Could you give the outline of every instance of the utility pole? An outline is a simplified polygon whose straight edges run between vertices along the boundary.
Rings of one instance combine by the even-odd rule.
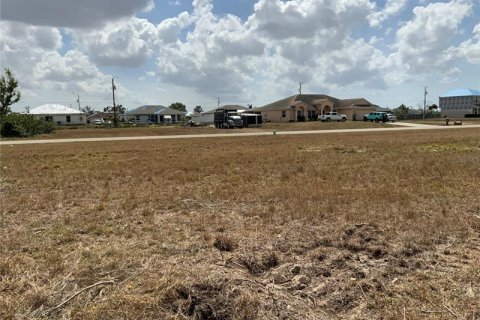
[[[217,108],[220,108],[220,99],[221,98],[217,97]]]
[[[116,127],[118,126],[117,119],[117,115],[115,101],[115,93],[116,87],[114,83],[114,77],[112,77],[112,91],[113,105],[114,117],[113,121],[114,123],[114,127]]]
[[[426,98],[428,93],[427,90],[428,87],[426,85],[424,88],[424,94],[423,109],[423,119],[425,119],[426,113]]]
[[[303,82],[299,82],[299,94],[302,94],[302,88]]]
[[[74,95],[75,96],[79,112],[80,111],[81,111],[80,97],[79,96],[75,91],[72,91],[72,92]]]

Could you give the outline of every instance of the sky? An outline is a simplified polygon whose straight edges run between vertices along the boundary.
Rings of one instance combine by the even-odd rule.
[[[169,105],[175,102],[183,102],[189,111],[199,104],[205,111],[216,107],[217,103],[261,106],[298,93],[299,82],[303,82],[302,93],[326,94],[341,99],[362,97],[379,106],[393,108],[403,104],[415,107],[423,105],[424,86],[428,87],[427,104],[438,103],[438,97],[452,89],[463,88],[480,89],[480,0],[426,1],[422,0],[178,0],[2,0],[0,4],[0,69],[9,68],[18,80],[23,99],[11,107],[15,111],[24,111],[26,106],[33,108],[49,102],[77,107],[77,96],[81,105],[100,110],[112,104],[111,80],[114,76],[116,85],[116,103],[132,109],[145,104]]]

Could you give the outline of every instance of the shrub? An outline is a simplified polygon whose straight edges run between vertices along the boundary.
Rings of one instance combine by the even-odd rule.
[[[35,118],[32,115],[15,113],[11,113],[2,117],[0,123],[0,133],[2,137],[27,137],[36,135],[41,134],[52,133],[55,129],[55,125],[53,122]]]

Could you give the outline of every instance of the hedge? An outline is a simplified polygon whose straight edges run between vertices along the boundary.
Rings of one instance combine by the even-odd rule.
[[[16,113],[11,113],[1,117],[0,122],[0,133],[2,137],[28,137],[40,134],[47,134],[53,132],[55,129],[55,125],[53,122],[42,119],[38,119],[32,116],[32,115]]]

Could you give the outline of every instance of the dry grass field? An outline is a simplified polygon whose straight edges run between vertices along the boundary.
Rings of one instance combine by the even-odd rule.
[[[3,146],[1,150],[0,283],[0,319],[412,319],[480,319],[480,132],[477,128],[445,131],[379,133],[144,141]]]
[[[434,119],[429,119],[409,120],[405,122],[409,122],[414,123],[421,124],[436,125],[445,126],[446,122],[444,118],[436,118]],[[449,125],[454,125],[452,124],[456,121],[461,121],[463,125],[476,125],[480,124],[480,118],[449,118]]]
[[[118,128],[107,128],[98,126],[72,127],[58,127],[56,131],[52,134],[40,135],[33,137],[27,139],[57,139],[80,138],[109,137],[142,136],[182,135],[201,134],[236,133],[240,133],[277,130],[278,131],[321,130],[344,129],[379,128],[389,126],[388,124],[355,121],[323,123],[319,121],[313,121],[311,122],[281,123],[264,123],[261,127],[257,128],[229,129],[217,129],[213,127],[194,127],[168,126],[157,126],[159,125]],[[18,138],[11,138],[7,139],[3,138],[2,140],[18,140]]]

